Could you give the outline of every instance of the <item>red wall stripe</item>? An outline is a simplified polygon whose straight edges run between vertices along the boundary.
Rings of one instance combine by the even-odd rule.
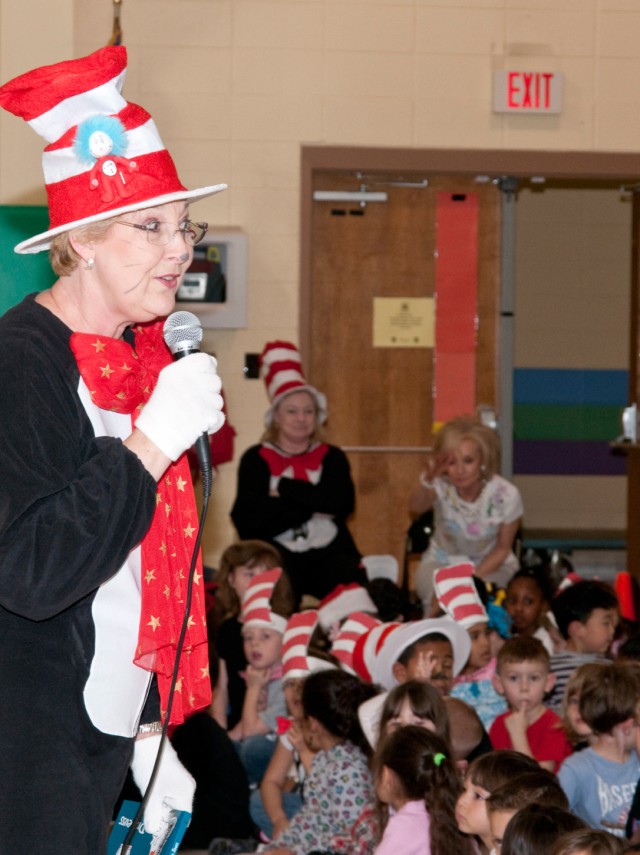
[[[434,421],[439,424],[461,414],[473,412],[475,408],[478,270],[478,226],[479,204],[477,193],[457,194],[438,192],[436,198],[436,243],[435,288],[436,299],[435,320],[434,383]]]

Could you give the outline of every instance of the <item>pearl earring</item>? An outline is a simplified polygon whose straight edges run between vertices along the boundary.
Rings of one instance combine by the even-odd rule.
[[[90,271],[93,269],[94,264],[94,260],[91,256],[85,261],[85,270]]]

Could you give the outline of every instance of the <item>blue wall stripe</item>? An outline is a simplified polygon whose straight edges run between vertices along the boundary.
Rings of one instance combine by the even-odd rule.
[[[568,404],[605,404],[626,406],[628,402],[628,370],[598,370],[546,369],[516,368],[514,372],[514,402],[520,404],[551,403]]]

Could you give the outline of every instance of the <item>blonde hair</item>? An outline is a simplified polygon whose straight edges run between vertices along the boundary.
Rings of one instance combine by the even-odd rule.
[[[101,221],[87,224],[55,236],[51,241],[49,254],[52,270],[59,276],[68,276],[77,268],[82,259],[73,247],[71,241],[71,236],[82,242],[99,242],[103,241],[109,228],[117,221],[117,217],[112,217]]]
[[[498,437],[495,431],[483,424],[476,417],[469,415],[464,415],[453,419],[443,425],[436,434],[433,447],[434,455],[438,461],[446,458],[451,452],[457,449],[464,440],[470,440],[478,447],[484,478],[489,479],[495,475],[498,467],[499,451]]]

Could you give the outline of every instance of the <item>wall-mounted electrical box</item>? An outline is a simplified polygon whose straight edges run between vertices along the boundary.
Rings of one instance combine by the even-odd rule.
[[[208,231],[203,241],[194,248],[194,258],[184,277],[177,296],[177,308],[191,311],[198,316],[203,328],[241,328],[246,326],[247,275],[248,261],[248,240],[241,230],[233,228],[218,228]]]

